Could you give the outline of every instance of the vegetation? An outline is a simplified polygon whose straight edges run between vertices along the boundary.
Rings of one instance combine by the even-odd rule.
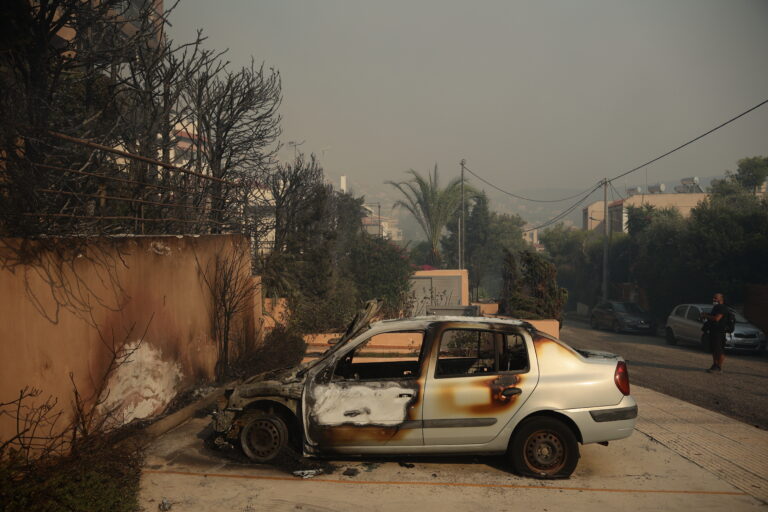
[[[167,37],[166,24],[171,11],[158,13],[153,2],[54,0],[43,2],[12,0],[0,3],[0,153],[3,160],[0,170],[0,235],[20,237],[126,233],[202,233],[236,231],[256,236],[268,231],[265,215],[254,216],[251,205],[266,201],[257,185],[271,169],[280,120],[281,84],[279,72],[255,64],[231,70],[220,52],[204,48],[201,33],[191,42],[177,43]],[[110,148],[120,148],[140,158],[127,158],[113,154]]]
[[[753,157],[740,159],[737,163],[737,170],[735,175],[732,175],[732,178],[747,191],[754,193],[758,191],[759,187],[764,184],[768,176],[768,157],[757,156]]]
[[[291,313],[291,326],[301,332],[320,332],[337,329],[346,325],[365,301],[375,298],[384,299],[386,314],[396,315],[401,311],[409,286],[410,266],[404,251],[388,241],[368,235],[363,229],[363,199],[334,191],[324,183],[323,169],[313,156],[308,159],[299,153],[294,162],[280,166],[268,182],[275,206],[275,242],[273,250],[261,258],[258,265],[270,296],[287,296]]]
[[[519,318],[532,319],[557,319],[562,321],[562,312],[568,296],[567,290],[558,286],[556,277],[557,273],[556,266],[534,251],[522,251],[515,253],[505,250],[502,293],[499,310],[500,314]]]
[[[628,209],[628,235],[614,233],[610,241],[609,264],[611,284],[629,283],[637,288],[653,314],[660,319],[664,318],[676,303],[704,301],[715,290],[723,291],[731,304],[742,300],[745,283],[764,284],[768,282],[768,201],[754,194],[765,169],[756,164],[765,162],[763,156],[739,160],[739,172],[713,184],[710,197],[694,208],[689,218],[684,218],[675,209],[658,209],[648,205]],[[546,231],[540,237],[549,257],[557,266],[559,284],[571,290],[573,299],[591,305],[598,300],[602,265],[602,238],[599,233],[569,230],[560,225]]]
[[[443,262],[443,257],[440,251],[440,241],[444,230],[461,206],[461,178],[456,178],[450,181],[444,188],[440,188],[437,164],[432,173],[425,178],[420,174],[412,169],[407,172],[413,177],[410,181],[398,182],[387,182],[403,194],[405,199],[396,201],[395,206],[404,208],[412,214],[422,229],[430,246],[429,264],[439,268]],[[465,194],[473,194],[472,190],[465,184]]]
[[[0,417],[16,427],[14,434],[0,440],[0,500],[4,511],[136,511],[143,453],[132,437],[131,426],[121,427],[114,408],[107,405],[108,395],[106,384],[113,373],[130,358],[134,350],[120,349],[112,353],[111,363],[92,396],[83,396],[73,382],[72,419],[67,422],[67,417],[55,398],[42,399],[42,390],[26,387],[22,389],[14,400],[0,403]]]
[[[499,298],[502,286],[502,273],[505,251],[521,251],[524,247],[522,233],[523,219],[517,215],[502,214],[490,211],[488,199],[484,192],[471,196],[470,201],[471,205],[466,220],[466,238],[464,242],[465,263],[469,273],[470,293],[474,300],[486,298]],[[456,214],[447,226],[447,234],[440,240],[448,267],[458,268],[458,218]]]
[[[105,443],[45,462],[26,465],[12,458],[0,460],[0,500],[3,504],[3,510],[9,512],[39,511],[43,512],[88,511],[133,512],[138,509],[138,497],[142,458],[139,452],[129,444],[117,444]]]

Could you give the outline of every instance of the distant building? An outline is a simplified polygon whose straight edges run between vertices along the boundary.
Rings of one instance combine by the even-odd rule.
[[[597,201],[582,209],[582,229],[587,231],[596,230],[603,231],[604,211],[604,201]]]
[[[363,226],[367,233],[374,236],[378,236],[386,239],[398,242],[403,241],[403,236],[402,231],[399,227],[398,220],[390,217],[381,216],[381,205],[377,203],[372,203],[363,205],[365,215],[363,219]]]
[[[530,245],[538,252],[544,251],[544,246],[540,243],[539,238],[539,230],[535,228],[533,230],[530,225],[523,226],[523,234],[522,232],[523,240],[525,241]]]
[[[613,232],[627,232],[628,208],[649,205],[657,209],[675,209],[684,217],[688,217],[693,209],[708,196],[701,188],[698,177],[688,177],[680,180],[680,184],[674,187],[675,193],[664,193],[667,187],[662,182],[648,186],[648,193],[643,193],[642,187],[634,187],[627,190],[629,196],[609,203],[607,208],[609,229]],[[604,201],[595,201],[583,209],[582,226],[583,230],[604,230],[604,214],[605,206]]]

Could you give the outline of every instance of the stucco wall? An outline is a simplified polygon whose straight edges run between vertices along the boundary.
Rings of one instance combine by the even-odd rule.
[[[469,295],[468,270],[464,269],[463,270],[455,269],[443,269],[441,270],[427,270],[414,272],[413,277],[428,277],[432,278],[447,277],[459,277],[461,285],[459,305],[469,305]]]
[[[62,261],[51,253],[44,254],[45,266],[18,265],[0,272],[0,403],[13,399],[25,385],[42,389],[42,398],[53,394],[66,414],[72,399],[71,373],[80,393],[90,399],[100,384],[111,359],[110,347],[128,343],[135,352],[112,379],[109,400],[111,404],[123,403],[126,418],[147,416],[160,412],[178,390],[195,382],[213,378],[217,352],[211,329],[211,298],[202,278],[217,253],[248,259],[248,250],[243,238],[236,236],[170,236],[99,239],[88,243],[71,265],[62,265],[62,272],[52,271]],[[252,335],[254,306],[250,304],[236,325],[236,336]],[[47,282],[52,275],[63,277],[67,285],[58,289]],[[13,427],[0,417],[0,437],[6,437]]]

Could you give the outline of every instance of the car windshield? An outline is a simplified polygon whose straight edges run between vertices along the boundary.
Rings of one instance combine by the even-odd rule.
[[[636,314],[644,314],[644,312],[636,303],[628,302],[619,302],[614,304],[615,310],[618,312]]]

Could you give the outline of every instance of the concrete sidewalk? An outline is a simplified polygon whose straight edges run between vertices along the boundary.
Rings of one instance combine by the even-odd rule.
[[[583,447],[580,467],[564,487],[561,481],[532,481],[509,474],[506,469],[455,462],[443,467],[438,463],[419,463],[417,467],[424,472],[431,485],[444,485],[449,489],[469,486],[456,496],[465,496],[475,487],[539,491],[550,490],[568,498],[571,510],[593,510],[596,498],[611,506],[624,502],[618,497],[628,494],[633,496],[633,503],[637,510],[655,510],[658,502],[654,496],[664,495],[668,510],[683,510],[691,506],[701,510],[743,509],[768,508],[768,432],[678,399],[638,386],[632,386],[632,393],[640,407],[635,436],[605,448],[590,445]],[[201,401],[177,412],[148,429],[147,442],[151,445],[143,478],[143,500],[153,508],[161,495],[186,496],[190,487],[174,487],[189,481],[204,487],[211,477],[229,481],[265,481],[262,491],[274,493],[277,501],[281,503],[299,481],[268,466],[236,464],[205,452],[197,433],[208,422],[207,418],[193,418],[203,405],[212,403],[218,393],[213,393]],[[373,472],[363,468],[360,476],[353,478],[343,476],[313,479],[314,486],[337,484],[376,484],[361,479],[382,479],[381,486],[404,486],[419,475],[416,469],[406,470],[409,474],[401,476],[397,462],[373,465],[382,467]],[[554,496],[545,497],[534,494],[522,500],[532,499],[530,505],[550,503]],[[204,490],[203,495],[186,500],[198,504],[188,510],[208,510],[202,504],[208,491]],[[242,482],[233,495],[251,496],[252,490]],[[759,501],[751,505],[729,490],[738,490]],[[209,510],[217,510],[221,504],[214,500]],[[312,499],[307,498],[304,509],[311,510]],[[651,447],[655,442],[662,446],[658,452]],[[224,483],[218,482],[217,487],[224,493]],[[617,502],[610,501],[609,495],[617,495]],[[682,457],[676,461],[664,453]],[[427,504],[431,498],[427,495],[421,497]],[[454,477],[461,474],[461,483]]]
[[[639,413],[636,430],[755,498],[768,505],[768,432],[678,399],[638,386],[632,386],[632,394],[638,403]]]

